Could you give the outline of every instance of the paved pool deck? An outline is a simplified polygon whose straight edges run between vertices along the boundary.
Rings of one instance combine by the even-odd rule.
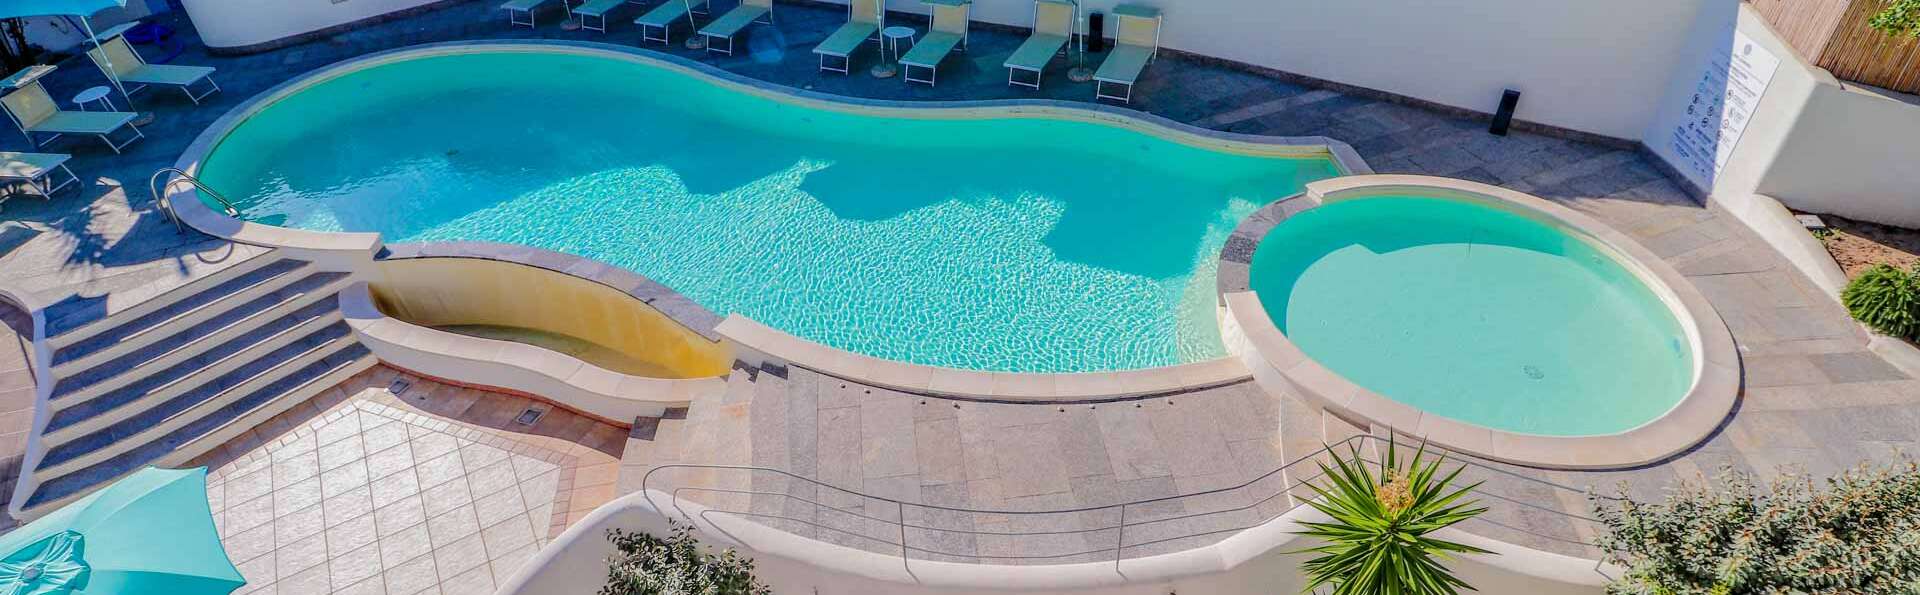
[[[1248,134],[1328,136],[1350,143],[1376,171],[1469,178],[1543,196],[1596,217],[1635,238],[1690,278],[1727,322],[1744,357],[1744,391],[1736,410],[1710,439],[1679,457],[1639,468],[1603,472],[1519,471],[1533,476],[1607,491],[1622,481],[1639,497],[1653,497],[1672,482],[1729,467],[1763,472],[1785,467],[1821,474],[1912,450],[1920,422],[1920,383],[1865,349],[1865,335],[1830,297],[1824,295],[1751,231],[1715,206],[1703,206],[1635,150],[1521,132],[1505,137],[1488,136],[1481,121],[1166,55],[1146,70],[1132,107],[1196,126]],[[1004,477],[985,477],[1049,507],[1103,503],[1137,495],[1108,480],[1145,480],[1161,491],[1263,473],[1280,460],[1340,433],[1287,397],[1274,397],[1240,386],[1190,393],[1125,416],[1036,405],[965,406],[990,421],[971,423],[963,412],[951,424],[915,416],[923,398],[891,394],[832,397],[839,383],[801,370],[792,374],[779,402],[752,403],[767,421],[741,427],[755,447],[792,446],[744,456],[799,471],[812,459],[818,478],[850,488],[971,502],[976,494],[955,486],[952,454],[974,452]],[[159,114],[146,139],[118,157],[91,139],[66,138],[49,149],[76,154],[71,167],[89,184],[46,201],[23,196],[0,209],[0,282],[29,292],[45,303],[82,299],[111,312],[117,296],[183,282],[230,249],[219,242],[175,231],[151,206],[146,178],[172,161],[207,124],[253,94],[312,69],[353,56],[421,43],[474,39],[567,39],[636,45],[632,4],[616,10],[612,34],[561,31],[556,14],[543,14],[540,29],[509,28],[493,2],[467,2],[264,53],[227,57],[189,47],[174,63],[216,65],[223,91],[198,108],[166,90],[138,94],[139,107]],[[1021,36],[976,26],[970,49],[943,64],[938,88],[864,75],[871,58],[856,62],[852,76],[818,72],[810,49],[845,18],[839,9],[780,3],[778,27],[751,27],[733,58],[650,44],[644,48],[698,60],[753,78],[820,92],[882,99],[939,100],[1033,97],[1089,101],[1091,85],[1067,82],[1062,66],[1051,68],[1040,92],[1007,87],[1000,63]],[[102,81],[83,59],[66,63],[49,81],[56,98]],[[1235,438],[1208,418],[1255,419],[1280,435]],[[1569,534],[1562,517],[1525,515],[1514,522],[1557,535]],[[1587,503],[1564,494],[1535,494],[1567,511],[1582,511]],[[0,131],[0,150],[24,150],[20,136]],[[1183,402],[1220,409],[1199,418]]]
[[[625,430],[522,397],[444,384],[378,365],[231,440],[192,463],[209,466],[209,502],[224,546],[248,583],[234,594],[488,594],[550,539],[615,494],[613,483]],[[528,407],[543,412],[535,423],[522,425],[513,419]]]

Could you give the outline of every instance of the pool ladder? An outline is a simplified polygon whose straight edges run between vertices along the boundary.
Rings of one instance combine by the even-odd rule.
[[[225,214],[230,217],[238,217],[240,213],[239,209],[223,195],[208,186],[186,171],[172,167],[166,167],[157,171],[150,177],[149,186],[155,202],[175,226],[177,232],[184,232],[184,226],[165,193],[171,190],[175,184],[183,181],[192,185],[201,193],[212,198],[221,205]],[[161,178],[170,174],[174,176],[162,185]]]

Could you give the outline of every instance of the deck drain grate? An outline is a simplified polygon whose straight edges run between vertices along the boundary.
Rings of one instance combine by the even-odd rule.
[[[534,424],[544,415],[545,411],[540,409],[532,408],[527,408],[513,419],[515,424],[530,426]]]
[[[395,379],[390,385],[388,389],[390,393],[396,396],[402,395],[411,386],[410,382],[404,379]]]

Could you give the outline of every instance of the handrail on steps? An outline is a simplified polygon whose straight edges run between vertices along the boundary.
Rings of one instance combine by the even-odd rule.
[[[171,190],[175,184],[184,181],[194,186],[199,192],[211,197],[222,206],[225,214],[231,217],[240,217],[240,210],[222,194],[208,186],[190,173],[175,167],[165,167],[157,171],[150,177],[149,186],[155,202],[174,224],[177,232],[184,232],[184,227],[179,217],[173,208],[166,192]],[[170,174],[174,176],[164,184],[160,183],[161,178]]]

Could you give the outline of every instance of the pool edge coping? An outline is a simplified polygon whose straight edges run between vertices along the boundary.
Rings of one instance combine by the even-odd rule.
[[[465,40],[415,45],[368,54],[322,66],[290,78],[245,100],[205,127],[176,159],[173,167],[195,177],[211,151],[242,122],[296,92],[354,72],[407,59],[488,51],[570,53],[646,63],[707,79],[712,84],[758,94],[763,97],[837,111],[889,111],[920,118],[935,112],[952,119],[1044,117],[1117,126],[1172,142],[1224,151],[1262,151],[1275,156],[1288,152],[1329,158],[1341,175],[1372,174],[1373,170],[1350,144],[1324,136],[1274,137],[1209,130],[1142,111],[1107,104],[1050,99],[1016,99],[935,101],[887,100],[836,95],[770,83],[683,57],[642,48],[591,41],[561,40]],[[235,242],[318,252],[358,251],[378,248],[382,240],[376,232],[320,232],[255,223],[228,216],[204,206],[191,186],[169,182],[163,191],[166,202],[183,223],[209,235]]]
[[[1223,338],[1266,390],[1294,392],[1340,417],[1441,444],[1455,450],[1516,464],[1567,469],[1618,469],[1662,461],[1686,451],[1712,436],[1733,412],[1741,388],[1741,361],[1728,327],[1704,296],[1672,266],[1626,235],[1590,217],[1546,199],[1490,185],[1451,178],[1410,175],[1368,175],[1309,182],[1306,192],[1268,204],[1242,221],[1221,251],[1218,280]],[[1249,285],[1251,256],[1268,234],[1287,218],[1354,194],[1417,190],[1523,208],[1614,252],[1614,257],[1673,312],[1694,351],[1694,379],[1689,391],[1666,412],[1634,428],[1608,435],[1556,436],[1506,431],[1432,414],[1363,388],[1311,359],[1279,330]]]
[[[472,40],[423,44],[369,54],[323,66],[295,76],[244,101],[203,129],[176,161],[176,168],[194,176],[210,152],[243,121],[300,90],[364,69],[408,59],[486,51],[554,52],[636,61],[707,79],[711,84],[817,108],[851,112],[879,110],[910,117],[938,116],[944,119],[1043,118],[1115,126],[1171,142],[1205,149],[1283,157],[1294,155],[1329,159],[1340,176],[1372,174],[1373,170],[1350,144],[1324,136],[1275,137],[1209,130],[1142,111],[1098,103],[1050,99],[930,101],[885,100],[835,95],[777,85],[682,57],[641,48],[586,41]],[[766,362],[791,363],[826,374],[880,387],[935,397],[993,402],[1095,403],[1198,391],[1252,380],[1252,374],[1234,357],[1142,369],[1073,373],[1029,373],[986,371],[924,365],[864,355],[803,339],[735,313],[708,328],[669,316],[711,339],[716,335],[736,345],[735,354],[762,353]],[[597,276],[615,271],[650,282],[674,297],[705,309],[672,289],[620,267],[584,257],[566,256],[579,262],[558,270],[502,255],[521,250],[561,254],[528,246],[482,242],[437,242],[384,245],[378,232],[319,232],[249,222],[214,211],[200,201],[191,185],[171,184],[165,198],[181,221],[203,233],[235,242],[289,249],[307,254],[370,253],[377,259],[399,254],[425,256],[442,244],[483,247],[478,254],[433,254],[503,260],[568,274],[626,290]]]

